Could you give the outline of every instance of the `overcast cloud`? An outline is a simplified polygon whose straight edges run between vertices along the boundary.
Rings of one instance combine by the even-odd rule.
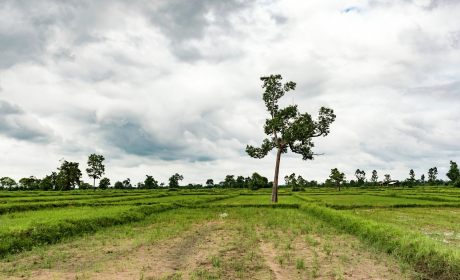
[[[333,108],[337,116],[328,137],[315,139],[315,153],[326,153],[313,161],[303,162],[300,155],[284,154],[281,161],[281,178],[294,172],[310,180],[325,181],[332,168],[337,168],[353,180],[356,168],[365,169],[368,179],[375,168],[381,179],[387,172],[394,179],[406,179],[410,169],[414,169],[417,179],[435,165],[439,171],[439,177],[445,179],[450,160],[460,161],[460,2],[445,0],[264,1],[163,0],[149,1],[70,1],[44,0],[34,1],[0,0],[0,177],[9,176],[17,180],[32,175],[40,178],[57,169],[61,158],[79,162],[83,170],[91,152],[105,155],[106,174],[113,182],[129,178],[134,182],[143,181],[147,173],[163,183],[176,172],[185,176],[183,183],[203,183],[210,178],[220,182],[228,174],[248,176],[256,171],[272,180],[275,162],[274,153],[259,161],[244,154],[246,145],[260,145],[264,138],[263,123],[268,116],[263,103],[260,76],[281,73],[285,81],[296,81],[297,89],[282,98],[281,106],[297,103],[300,109],[315,116],[321,106]]]

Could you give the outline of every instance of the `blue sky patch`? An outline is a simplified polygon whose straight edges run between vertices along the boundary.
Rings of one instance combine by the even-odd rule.
[[[354,12],[358,12],[359,14],[360,10],[360,9],[356,7],[350,7],[343,10],[344,13]]]

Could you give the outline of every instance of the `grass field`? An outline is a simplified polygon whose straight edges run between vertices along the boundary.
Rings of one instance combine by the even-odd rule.
[[[0,242],[0,279],[460,279],[460,205],[456,201],[460,196],[460,191],[451,188],[377,189],[345,189],[340,193],[334,189],[316,189],[293,193],[288,189],[280,189],[279,204],[270,203],[270,190],[183,190],[171,192],[162,190],[140,191],[118,191],[26,192],[0,192],[0,211]]]
[[[412,206],[418,206],[438,204],[436,201],[426,200],[414,198],[398,197],[389,197],[383,196],[371,195],[365,194],[367,195],[323,195],[307,196],[307,197],[324,202],[328,206],[336,208],[361,207],[369,207]]]
[[[364,210],[358,209],[354,210],[355,214],[368,219],[394,225],[414,231],[420,232],[434,239],[456,247],[457,249],[460,245],[460,209],[445,208],[439,207],[441,208],[410,208],[388,209],[372,209]]]

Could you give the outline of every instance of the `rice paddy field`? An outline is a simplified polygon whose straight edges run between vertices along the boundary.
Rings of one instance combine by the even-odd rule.
[[[0,279],[460,279],[460,190],[446,187],[421,187],[412,189],[378,188],[336,190],[316,188],[294,193],[289,189],[279,189],[279,203],[270,203],[270,190],[218,189],[169,191],[165,190],[135,190],[131,191],[111,190],[56,192],[0,192]]]

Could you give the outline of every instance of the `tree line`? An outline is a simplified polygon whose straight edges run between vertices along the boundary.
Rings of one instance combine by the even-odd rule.
[[[264,188],[273,188],[273,182],[256,172],[247,177],[243,176],[227,175],[223,181],[217,182],[208,178],[204,184],[195,184],[179,185],[185,176],[176,173],[170,177],[167,184],[158,182],[152,175],[146,175],[145,180],[133,185],[129,178],[121,181],[116,181],[113,186],[107,177],[101,178],[105,172],[104,159],[102,155],[91,154],[88,159],[86,172],[89,178],[93,179],[93,185],[82,181],[82,173],[77,162],[72,162],[62,159],[57,170],[41,179],[32,176],[20,179],[18,183],[10,177],[0,177],[0,189],[13,191],[18,190],[56,190],[67,191],[75,189],[106,189],[110,188],[117,189],[190,189],[213,188],[242,188],[252,190]],[[357,169],[354,175],[356,179],[347,180],[345,174],[336,168],[332,169],[330,175],[324,182],[310,181],[305,179],[300,175],[292,174],[284,177],[285,184],[279,185],[278,187],[292,188],[293,191],[301,191],[307,188],[318,187],[332,187],[340,189],[342,187],[353,187],[398,186],[403,187],[449,185],[460,188],[460,171],[456,162],[450,160],[450,168],[446,175],[450,180],[439,180],[437,167],[429,168],[426,178],[424,173],[417,180],[414,170],[410,169],[408,178],[401,181],[392,179],[390,174],[384,174],[381,181],[376,170],[372,171],[368,181],[365,170]],[[96,187],[96,179],[100,179],[99,183]]]
[[[364,170],[357,169],[354,174],[356,178],[349,181],[347,181],[344,173],[337,170],[337,168],[331,169],[331,173],[324,183],[324,187],[335,187],[339,189],[340,192],[340,186],[351,187],[374,186],[380,185],[381,186],[388,186],[393,185],[395,186],[410,187],[428,185],[428,186],[449,185],[460,188],[460,171],[456,162],[450,160],[450,168],[446,175],[449,179],[448,181],[438,179],[438,172],[437,167],[429,168],[426,178],[424,173],[420,177],[420,179],[416,179],[414,170],[410,169],[408,173],[409,177],[401,181],[397,180],[392,180],[390,174],[384,174],[383,180],[379,181],[379,177],[377,171],[373,170],[369,182],[366,178],[366,174]]]

